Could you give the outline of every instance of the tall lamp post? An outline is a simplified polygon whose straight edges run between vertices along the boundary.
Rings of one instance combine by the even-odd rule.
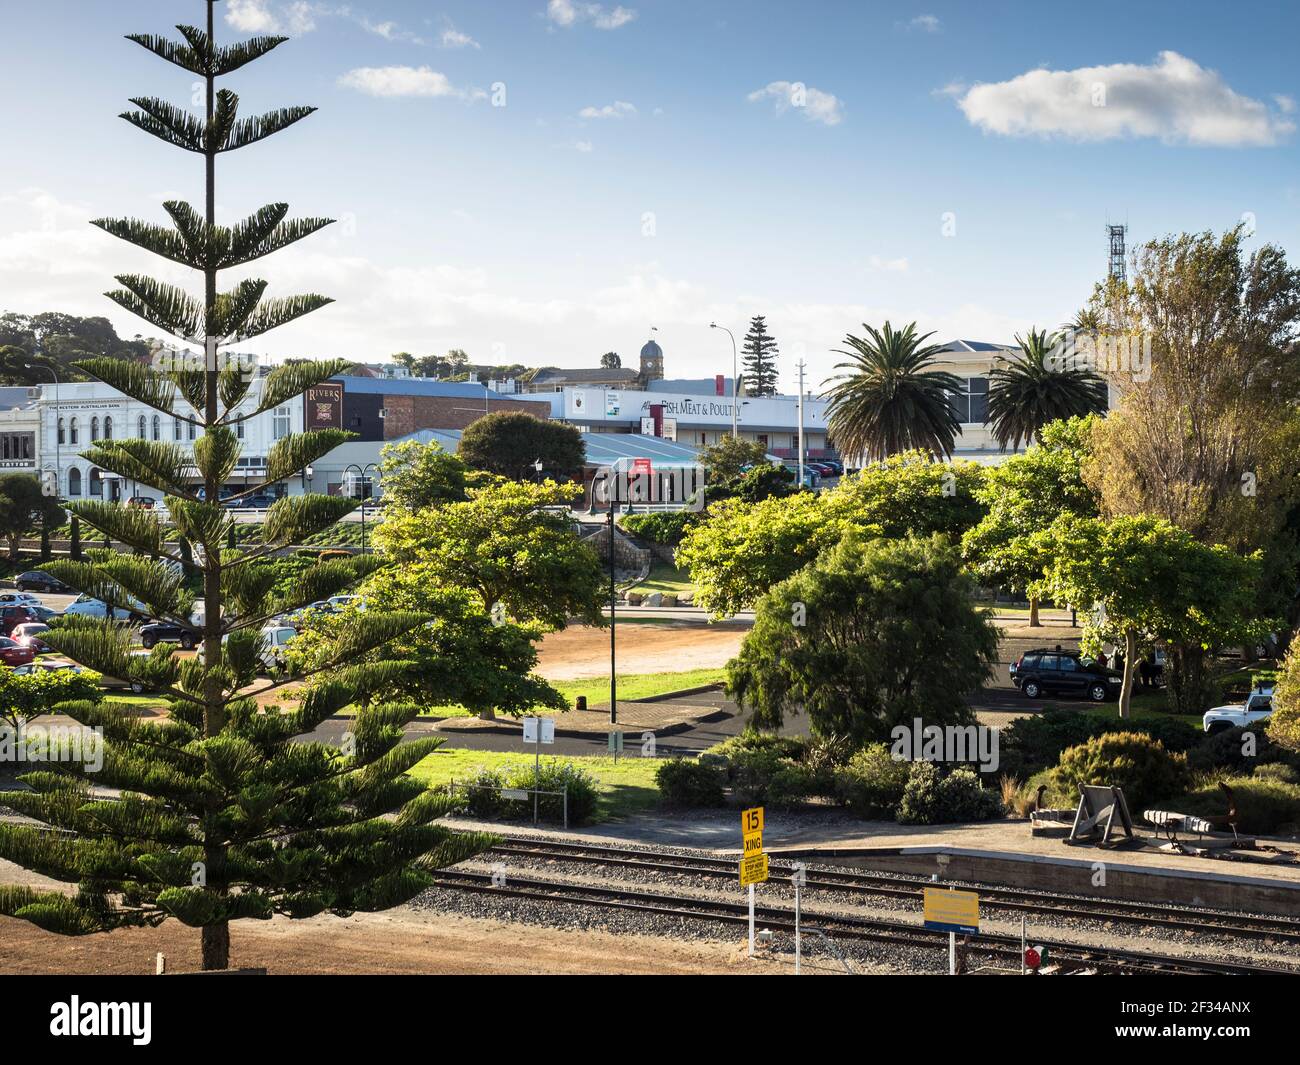
[[[732,433],[733,439],[738,438],[739,377],[738,368],[738,356],[734,334],[729,328],[719,325],[715,322],[710,322],[710,329],[721,329],[727,333],[730,338],[733,351],[733,392],[732,396],[733,402]]]
[[[361,553],[366,555],[365,517],[367,471],[378,473],[378,466],[373,463],[368,463],[364,466],[354,463],[345,467],[343,472],[347,474],[356,469],[360,482],[361,504],[360,508],[361,536]]]

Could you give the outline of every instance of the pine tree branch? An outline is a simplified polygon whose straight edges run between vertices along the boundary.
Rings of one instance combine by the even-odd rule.
[[[140,110],[133,112],[124,112],[120,117],[162,141],[198,154],[204,153],[205,126],[195,116],[160,99],[143,97],[130,100]]]
[[[220,152],[227,152],[237,150],[279,133],[314,113],[318,109],[314,107],[290,107],[267,113],[254,118],[242,120],[233,125],[227,136],[221,141]]]

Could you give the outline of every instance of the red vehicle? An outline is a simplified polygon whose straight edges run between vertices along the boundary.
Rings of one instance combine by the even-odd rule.
[[[0,662],[7,666],[20,666],[30,664],[35,658],[35,651],[28,647],[24,647],[8,637],[0,637]]]
[[[39,616],[27,607],[17,605],[0,607],[0,634],[8,637],[18,625],[40,621]]]
[[[40,638],[42,634],[48,632],[51,627],[41,622],[28,622],[15,627],[9,637],[19,645],[31,649],[38,655],[53,651],[53,649]]]

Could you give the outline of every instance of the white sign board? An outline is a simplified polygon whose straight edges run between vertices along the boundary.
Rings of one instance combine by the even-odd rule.
[[[540,723],[540,743],[544,745],[555,744],[555,720],[550,718],[525,717],[523,721],[523,742],[527,744],[538,744],[539,725]]]
[[[653,436],[655,432],[655,425],[653,417],[642,417],[640,431],[641,435]]]
[[[605,413],[606,417],[617,417],[620,412],[620,393],[616,391],[610,391],[605,393]]]
[[[677,437],[677,421],[673,418],[664,418],[662,424],[662,438],[676,443]]]

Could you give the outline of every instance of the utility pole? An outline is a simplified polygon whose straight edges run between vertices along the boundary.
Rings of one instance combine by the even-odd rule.
[[[739,392],[739,379],[738,356],[735,338],[731,330],[716,323],[710,323],[710,328],[721,329],[730,337],[733,350],[733,384],[732,397],[733,401],[732,424],[732,439],[738,438],[738,410],[740,401]]]
[[[804,482],[805,443],[804,424],[804,377],[805,363],[802,359],[797,363],[798,375],[798,437],[797,441],[798,455],[798,483],[801,490]]]
[[[609,519],[609,579],[610,601],[610,724],[617,724],[615,631],[616,619],[615,547],[615,502],[614,497],[619,493],[611,492]]]

